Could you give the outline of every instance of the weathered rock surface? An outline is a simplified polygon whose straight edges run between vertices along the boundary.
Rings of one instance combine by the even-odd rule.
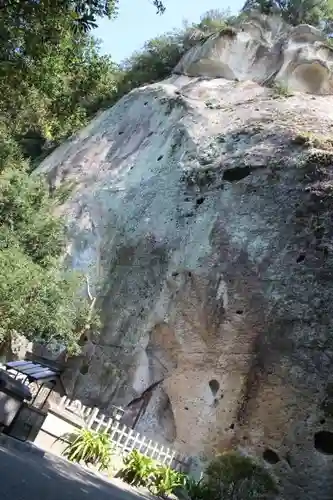
[[[94,282],[102,310],[103,330],[97,338],[87,339],[82,356],[73,361],[67,377],[67,388],[84,403],[95,404],[105,409],[112,403],[126,405],[135,415],[142,402],[145,411],[136,428],[189,454],[208,456],[232,445],[263,456],[282,479],[284,498],[329,500],[333,494],[332,394],[333,318],[332,174],[333,148],[329,137],[332,131],[333,97],[304,94],[282,97],[274,90],[256,83],[173,75],[169,80],[133,91],[46,159],[41,166],[53,188],[66,181],[74,191],[63,207],[69,222],[68,264],[86,271]]]
[[[255,81],[261,84],[279,84],[294,90],[319,94],[331,94],[333,90],[333,49],[327,45],[326,37],[317,29],[308,25],[301,25],[294,27],[288,26],[278,17],[264,17],[253,13],[251,17],[234,28],[226,28],[195,45],[184,56],[175,69],[176,73],[185,74],[189,76],[195,76],[199,75],[232,79]]]

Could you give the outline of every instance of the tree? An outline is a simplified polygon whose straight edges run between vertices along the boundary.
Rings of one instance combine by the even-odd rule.
[[[308,24],[318,27],[327,31],[329,30],[333,19],[333,4],[332,0],[246,0],[241,12],[248,12],[251,10],[256,9],[265,14],[275,13],[280,14],[285,21],[291,25]]]
[[[202,15],[199,23],[195,26],[205,32],[215,32],[228,26],[236,20],[236,16],[232,16],[230,9],[221,10],[217,9],[213,9],[208,11]]]
[[[145,84],[152,83],[163,79],[170,75],[173,69],[179,61],[185,51],[183,43],[184,37],[184,32],[180,30],[157,37],[145,43],[144,48],[140,51],[136,52],[129,58],[123,62],[120,68],[122,72],[122,78],[118,85],[119,91],[116,97],[122,95],[135,88]]]
[[[63,219],[52,215],[56,200],[48,195],[44,180],[36,176],[30,177],[23,167],[14,169],[6,168],[0,175],[0,343],[8,338],[13,331],[24,335],[30,340],[46,342],[53,340],[66,345],[70,352],[77,351],[78,341],[87,320],[92,321],[89,316],[91,307],[88,301],[78,293],[81,286],[83,286],[82,277],[73,272],[64,272],[59,259],[64,251],[65,234]]]
[[[117,13],[120,0],[40,0],[37,2],[34,0],[1,0],[0,7],[3,11],[10,10],[15,16],[16,20],[22,23],[27,17],[38,17],[46,19],[53,16],[57,13],[70,14],[73,27],[84,31],[88,31],[93,28],[97,27],[96,21],[100,17],[104,17],[113,18]],[[153,0],[153,4],[156,8],[158,14],[164,13],[165,7],[161,0]]]
[[[2,122],[7,128],[9,133],[20,145],[25,156],[36,159],[42,152],[45,144],[56,144],[83,126],[98,107],[100,101],[114,90],[115,82],[114,74],[117,68],[110,57],[99,55],[97,42],[89,34],[82,32],[73,32],[70,18],[61,12],[54,12],[54,16],[47,19],[27,15],[23,24],[17,24],[15,14],[10,10],[0,12],[0,33],[4,35],[0,47],[0,114]]]

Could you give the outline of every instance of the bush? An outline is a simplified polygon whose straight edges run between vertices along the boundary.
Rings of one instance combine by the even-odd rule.
[[[102,433],[87,429],[81,429],[74,441],[68,445],[64,452],[64,456],[68,458],[70,461],[78,463],[82,461],[86,464],[92,464],[98,466],[99,471],[107,469],[110,465],[112,453],[112,448],[109,435],[105,433]]]
[[[148,488],[152,494],[164,497],[173,493],[175,489],[185,485],[185,475],[170,468],[170,467],[159,465],[154,471]]]
[[[147,488],[152,494],[163,497],[171,494],[177,488],[185,485],[186,477],[185,475],[166,466],[158,464],[156,461],[149,457],[143,455],[136,450],[133,450],[124,460],[124,466],[115,476],[119,478],[131,485],[137,487],[141,486]]]
[[[79,351],[78,343],[82,328],[87,322],[90,303],[79,291],[84,287],[83,278],[78,272],[64,270],[62,263],[62,256],[65,249],[65,220],[52,214],[56,207],[57,200],[48,193],[46,181],[38,175],[30,176],[14,144],[2,132],[0,126],[0,151],[2,143],[14,167],[9,167],[5,158],[0,157],[0,165],[4,167],[0,174],[0,328],[0,342],[9,340],[12,332],[16,332],[26,337],[29,341],[46,343],[51,341],[64,345],[71,354]]]
[[[132,452],[128,454],[124,460],[124,465],[116,475],[116,477],[120,478],[129,484],[133,486],[139,486],[148,487],[150,483],[151,477],[156,468],[156,464],[154,460],[141,454],[137,450],[133,450]]]
[[[193,478],[187,475],[185,478],[184,488],[191,500],[212,500],[212,493],[210,489],[208,484],[201,478],[198,482]]]
[[[262,467],[249,457],[240,454],[236,452],[227,452],[216,457],[207,468],[202,486],[210,491],[210,500],[241,500],[262,499],[269,498],[272,494],[277,493],[277,487],[275,482],[267,470]],[[199,496],[198,499],[203,498]]]

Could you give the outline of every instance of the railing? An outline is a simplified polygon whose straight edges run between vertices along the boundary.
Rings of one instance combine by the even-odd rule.
[[[116,448],[120,451],[123,456],[135,449],[144,455],[152,458],[159,462],[177,470],[186,472],[189,468],[191,459],[159,443],[140,434],[126,425],[121,423],[121,419],[124,414],[124,409],[112,405],[110,412],[110,416],[106,416],[97,408],[93,408],[83,405],[78,401],[71,401],[68,397],[63,397],[59,406],[59,409],[63,408],[81,417],[85,422],[88,428],[102,432],[106,432],[110,435],[110,439]]]
[[[90,422],[97,420],[100,413],[99,409],[94,407],[90,407],[82,404],[79,400],[72,400],[65,396],[60,400],[59,409],[63,409],[83,419],[90,428]],[[124,411],[121,407],[111,406],[111,409],[109,413],[109,418],[119,421],[124,415]]]

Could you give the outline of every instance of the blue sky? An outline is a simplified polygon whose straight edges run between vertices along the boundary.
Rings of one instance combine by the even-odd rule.
[[[153,38],[157,35],[170,31],[174,28],[181,27],[183,19],[192,22],[196,22],[200,20],[200,16],[207,11],[213,9],[223,10],[229,7],[233,12],[237,12],[244,4],[244,0],[163,0],[167,11],[162,15],[156,15],[156,10],[151,0],[120,0],[120,11],[117,19],[112,21],[104,19],[100,20],[98,28],[92,33],[98,38],[102,40],[101,53],[106,53],[111,55],[114,61],[119,62],[130,55],[136,50],[140,49],[146,40]]]

